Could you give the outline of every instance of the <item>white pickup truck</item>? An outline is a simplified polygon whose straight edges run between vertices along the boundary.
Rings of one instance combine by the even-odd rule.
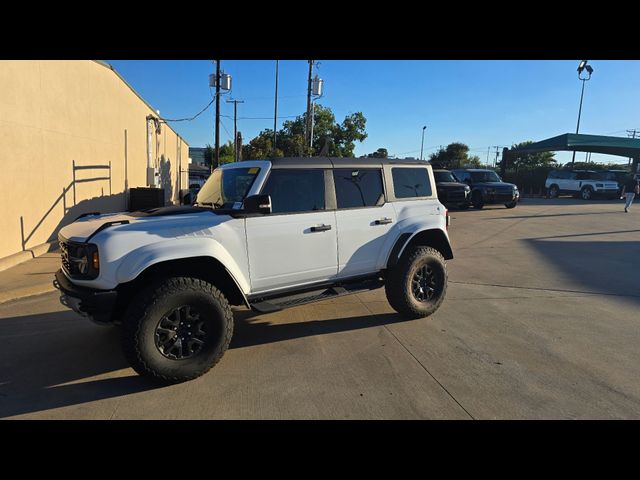
[[[445,260],[453,258],[448,235],[449,215],[438,199],[431,165],[423,161],[331,158],[278,158],[227,164],[215,170],[200,191],[195,204],[116,214],[86,215],[60,230],[59,236],[63,262],[53,284],[61,291],[61,303],[98,323],[120,325],[125,355],[136,372],[168,384],[197,378],[216,364],[229,346],[234,324],[230,305],[243,305],[259,312],[268,312],[385,286],[389,304],[402,315],[415,319],[435,313],[445,296],[448,281]]]

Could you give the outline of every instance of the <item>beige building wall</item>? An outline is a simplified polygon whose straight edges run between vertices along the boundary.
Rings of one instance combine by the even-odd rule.
[[[156,112],[138,96],[110,66],[96,61],[0,61],[0,197],[0,258],[55,240],[58,230],[82,213],[96,211],[103,213],[121,211],[127,208],[127,188],[146,186],[147,151],[147,132],[146,117]],[[153,158],[159,169],[167,203],[179,203],[179,189],[188,188],[188,144],[166,124],[161,124],[161,132],[153,136]],[[76,167],[93,167],[76,169],[74,182],[74,162]]]

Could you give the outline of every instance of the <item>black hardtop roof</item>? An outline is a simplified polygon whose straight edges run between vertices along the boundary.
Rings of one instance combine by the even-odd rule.
[[[405,159],[390,159],[362,157],[272,157],[264,160],[270,161],[275,168],[326,168],[379,167],[383,165],[402,165],[425,166],[431,165],[427,160]]]
[[[453,169],[453,171],[459,171],[478,172],[484,172],[488,171],[495,172],[493,169],[485,168],[486,169],[472,168],[455,168],[457,169]]]

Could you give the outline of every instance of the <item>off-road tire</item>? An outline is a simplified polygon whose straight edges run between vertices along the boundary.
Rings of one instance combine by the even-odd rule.
[[[509,209],[515,208],[517,205],[517,201],[514,200],[514,201],[506,203],[505,202],[505,207]]]
[[[472,204],[475,209],[482,209],[484,206],[484,202],[482,198],[482,194],[478,191],[477,191],[472,194]]]
[[[221,358],[226,351],[232,338],[234,323],[231,309],[225,296],[213,285],[203,280],[189,277],[171,277],[157,282],[141,292],[139,296],[131,301],[124,318],[122,332],[122,341],[124,353],[132,368],[139,374],[165,384],[178,383],[194,379],[208,372]],[[156,345],[156,329],[165,315],[183,305],[188,305],[197,309],[206,326],[207,336],[201,349],[190,358],[172,359],[164,355]]]
[[[432,247],[422,246],[414,246],[404,253],[396,265],[390,271],[385,286],[385,291],[388,302],[394,310],[403,316],[412,319],[426,317],[432,314],[438,309],[445,298],[448,278],[445,261],[441,253]],[[421,302],[416,299],[412,291],[412,281],[417,270],[427,263],[439,277],[437,293],[431,301]]]

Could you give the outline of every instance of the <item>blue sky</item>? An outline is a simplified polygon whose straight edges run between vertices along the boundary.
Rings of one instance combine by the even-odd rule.
[[[488,146],[507,146],[525,140],[539,140],[567,132],[575,132],[581,85],[576,72],[579,60],[561,61],[367,61],[321,60],[316,72],[324,81],[324,97],[318,102],[331,108],[340,122],[349,113],[360,111],[366,116],[368,138],[356,146],[355,155],[364,155],[384,146],[392,155],[419,157],[422,127],[426,124],[425,157],[442,145],[457,141],[465,143],[486,162]],[[162,61],[107,60],[165,118],[191,117],[212,100],[207,77],[215,68],[212,60],[190,61]],[[589,60],[594,69],[593,78],[586,83],[580,133],[627,136],[626,129],[640,129],[640,61],[611,61]],[[275,61],[222,60],[222,69],[233,76],[233,92],[222,96],[221,114],[233,117],[233,105],[225,103],[228,97],[246,101],[238,107],[238,128],[247,142],[263,129],[273,127]],[[278,117],[286,117],[300,115],[306,109],[306,83],[308,66],[306,60],[282,60],[279,69],[279,94]],[[171,124],[192,147],[214,142],[214,105],[194,121]],[[233,133],[233,118],[222,117],[221,142],[231,140]],[[624,161],[618,157],[592,154],[592,161]],[[558,152],[556,158],[562,162],[571,161],[571,152]],[[269,117],[265,119],[242,119],[242,117]],[[576,159],[584,159],[584,153],[578,153]],[[278,126],[287,118],[279,118]]]

